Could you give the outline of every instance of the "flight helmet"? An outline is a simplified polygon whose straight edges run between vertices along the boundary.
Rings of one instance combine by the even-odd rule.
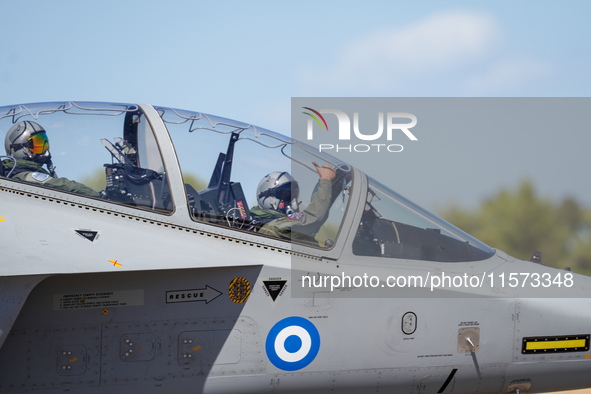
[[[6,154],[13,157],[18,160],[28,160],[43,164],[50,162],[51,156],[49,152],[49,142],[45,131],[42,126],[34,122],[28,121],[23,121],[14,125],[8,131],[5,140],[5,146]]]
[[[271,209],[288,215],[298,211],[298,207],[299,187],[297,181],[287,172],[272,172],[264,177],[260,182],[257,189],[257,199],[259,206],[263,209]]]

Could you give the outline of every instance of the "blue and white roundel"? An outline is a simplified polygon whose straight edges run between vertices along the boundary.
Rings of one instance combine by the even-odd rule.
[[[266,352],[269,359],[274,366],[285,371],[293,371],[301,369],[310,364],[315,358],[318,353],[320,346],[320,336],[314,324],[302,317],[293,316],[284,319],[275,324],[268,334],[266,341]]]

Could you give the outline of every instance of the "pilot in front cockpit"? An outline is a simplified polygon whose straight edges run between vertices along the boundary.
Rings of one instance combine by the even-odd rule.
[[[29,121],[23,121],[16,124],[9,129],[5,139],[5,146],[6,154],[16,159],[16,166],[14,161],[10,160],[6,160],[3,164],[11,170],[11,178],[38,184],[57,189],[97,198],[101,195],[96,191],[78,182],[61,177],[57,177],[51,158],[49,150],[49,141],[45,130],[39,124]],[[44,164],[47,168],[47,170],[43,168]]]
[[[263,226],[257,231],[262,234],[278,238],[310,242],[327,219],[332,199],[332,182],[336,176],[335,169],[329,165],[320,166],[313,162],[320,179],[316,190],[312,196],[311,201],[304,211],[299,211],[299,187],[297,181],[287,172],[274,172],[269,174],[262,179],[257,189],[257,199],[259,206],[251,208],[250,212],[254,219]]]

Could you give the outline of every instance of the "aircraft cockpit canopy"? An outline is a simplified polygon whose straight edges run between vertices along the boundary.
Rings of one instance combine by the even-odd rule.
[[[354,181],[352,167],[279,134],[236,121],[200,113],[161,107],[151,107],[148,115],[142,105],[81,102],[58,102],[19,105],[0,108],[0,137],[4,140],[12,127],[23,122],[35,123],[34,129],[44,130],[48,140],[50,162],[37,163],[34,158],[15,159],[8,154],[1,156],[0,176],[48,189],[54,189],[163,215],[173,215],[177,209],[188,209],[191,218],[196,222],[300,243],[318,248],[331,248],[338,235],[349,201],[349,189]],[[319,183],[319,176],[312,162],[331,166],[337,173],[326,209],[312,225],[291,227],[286,231],[276,233],[266,228],[279,227],[302,218]],[[288,207],[277,207],[279,212],[260,206],[261,196],[272,196],[276,188],[260,190],[262,180],[271,173],[278,173],[292,180],[277,191],[291,196]],[[175,206],[173,191],[182,185],[171,185],[169,172],[179,165],[181,171],[186,207]],[[163,155],[163,147],[170,151],[170,139],[177,157]]]
[[[16,165],[7,153],[2,157],[5,176],[20,180],[30,180],[37,185],[106,200],[156,212],[169,213],[173,210],[164,162],[152,127],[140,107],[132,104],[92,103],[66,103],[46,103],[19,105],[0,108],[0,136],[4,142],[10,128],[22,122],[31,122],[44,129],[50,144],[50,161],[39,167],[33,158]],[[19,171],[32,173],[31,177],[18,176]],[[55,170],[50,174],[50,164]]]
[[[332,157],[316,152],[310,147],[271,131],[235,121],[205,114],[155,106],[171,136],[182,172],[192,217],[194,220],[226,226],[323,248],[331,248],[337,236],[349,202],[349,192],[353,179],[353,172],[351,167]],[[314,164],[329,165],[336,170],[336,177],[333,181],[327,208],[316,221],[305,226],[300,225],[286,226],[291,221],[299,221],[313,209],[312,198],[319,184],[319,177]],[[276,177],[274,186],[288,188],[280,191],[290,197],[279,198],[285,206],[272,208],[262,203],[265,196],[273,195],[274,188],[263,190],[267,176]],[[280,185],[283,179],[290,179],[287,183]]]
[[[450,262],[483,260],[493,255],[494,250],[415,205],[347,164],[288,137],[247,124],[206,114],[169,108],[126,104],[61,102],[0,107],[0,137],[3,141],[20,136],[9,131],[28,121],[31,132],[40,136],[6,142],[7,153],[1,157],[0,177],[20,182],[23,188],[37,187],[46,194],[56,190],[89,198],[99,205],[110,204],[109,211],[134,209],[137,215],[172,216],[168,223],[179,219],[192,226],[226,232],[242,232],[327,250],[352,239],[352,253],[357,256]],[[323,178],[318,168],[327,166],[334,175],[331,179]],[[17,149],[26,149],[15,158],[8,154]],[[42,161],[32,154],[44,154]]]
[[[363,214],[353,244],[353,254],[360,256],[368,256],[417,260],[448,262],[479,261],[489,258],[494,254],[494,250],[464,232],[414,204],[373,179],[369,178],[367,194]]]

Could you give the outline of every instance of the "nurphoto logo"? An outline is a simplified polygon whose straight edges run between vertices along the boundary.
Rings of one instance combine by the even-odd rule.
[[[401,112],[387,112],[385,117],[383,112],[379,112],[377,116],[378,120],[378,126],[377,131],[368,132],[367,130],[361,131],[359,125],[359,112],[353,112],[353,130],[354,140],[367,141],[371,141],[374,143],[346,144],[334,144],[322,143],[318,144],[319,151],[332,151],[336,152],[343,151],[364,153],[372,151],[377,152],[385,151],[394,153],[403,151],[403,145],[396,143],[391,143],[394,137],[402,134],[407,137],[410,141],[418,141],[417,137],[409,130],[417,125],[417,117],[411,113]],[[323,114],[330,114],[335,115],[338,123],[338,141],[352,141],[351,122],[349,115],[343,111],[335,109],[326,109],[316,110],[309,107],[301,107],[307,111],[302,113],[308,116],[307,123],[307,140],[311,141],[314,140],[314,129],[319,128],[321,132],[330,132],[327,122]],[[386,141],[383,143],[378,143],[381,141]],[[405,119],[408,121],[400,122]]]

